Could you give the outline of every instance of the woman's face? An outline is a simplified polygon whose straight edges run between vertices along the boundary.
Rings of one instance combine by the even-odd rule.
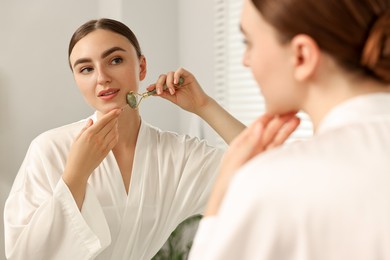
[[[138,91],[139,81],[144,79],[146,72],[146,62],[144,57],[138,58],[135,49],[127,38],[121,35],[108,30],[98,29],[87,35],[76,43],[70,55],[70,61],[76,83],[88,104],[95,108],[98,112],[106,113],[115,108],[122,108],[126,106],[126,94],[131,91]]]
[[[296,103],[296,96],[292,74],[292,62],[288,43],[284,46],[278,41],[275,30],[266,22],[250,0],[244,0],[243,10],[241,16],[241,27],[245,40],[246,47],[243,59],[243,64],[251,69],[253,75],[258,84],[265,99],[267,111],[273,114],[282,114],[288,112],[297,110]]]

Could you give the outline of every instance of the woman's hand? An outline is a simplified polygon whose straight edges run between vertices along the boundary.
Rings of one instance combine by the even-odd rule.
[[[282,144],[298,126],[300,122],[299,118],[293,113],[280,116],[273,116],[266,114],[257,119],[256,121],[241,133],[238,137],[233,140],[225,154],[221,163],[220,173],[217,179],[205,213],[205,215],[214,215],[217,213],[224,196],[232,178],[239,168],[255,156],[262,152]]]
[[[118,117],[121,112],[121,109],[115,109],[104,115],[104,116],[95,123],[90,119],[75,140],[71,147],[67,160],[63,176],[62,175],[64,181],[68,186],[72,193],[78,206],[81,210],[82,203],[84,199],[86,185],[89,177],[93,171],[102,161],[106,157],[110,150],[114,148],[118,141]]]
[[[189,72],[182,68],[177,69],[179,70],[169,72],[165,74],[160,75],[156,83],[149,86],[147,88],[148,91],[155,89],[157,90],[157,95],[161,97],[170,101],[179,106],[183,109],[196,114],[199,114],[199,111],[209,103],[211,99],[202,89],[194,76]],[[179,79],[181,78],[185,79],[182,85],[179,85]],[[167,85],[167,89],[164,92],[163,87],[165,83]]]
[[[146,88],[150,91],[156,88],[158,95],[174,103],[184,109],[197,115],[210,125],[224,140],[228,145],[246,127],[229,113],[213,99],[204,92],[194,76],[189,72],[182,68],[181,68],[173,72],[169,72],[160,76],[156,83]],[[180,87],[178,84],[180,78],[184,78],[184,82]],[[163,87],[164,83],[168,86],[167,90],[163,91]]]

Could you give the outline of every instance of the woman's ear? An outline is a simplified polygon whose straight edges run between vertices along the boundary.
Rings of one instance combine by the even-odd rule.
[[[141,81],[145,79],[147,71],[147,68],[146,59],[144,55],[140,55],[142,56],[138,59],[140,59],[139,61],[140,65],[139,80]]]
[[[309,36],[301,34],[294,37],[291,42],[294,58],[293,56],[294,62],[294,76],[297,81],[303,81],[308,79],[314,75],[318,67],[320,59],[320,50],[316,42]]]

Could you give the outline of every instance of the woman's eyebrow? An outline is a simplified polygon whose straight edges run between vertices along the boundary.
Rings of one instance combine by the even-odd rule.
[[[102,59],[107,57],[108,56],[112,53],[116,51],[121,51],[126,52],[126,50],[120,47],[113,47],[105,51],[101,54],[101,57]],[[91,62],[92,60],[89,58],[81,58],[77,60],[76,60],[73,65],[73,68],[75,68],[78,64],[83,63]]]
[[[111,54],[112,53],[116,51],[121,51],[125,52],[127,51],[120,47],[113,47],[107,50],[102,53],[101,58],[105,58]]]
[[[91,59],[87,58],[83,58],[76,60],[73,65],[73,68],[75,68],[78,64],[83,63],[91,62]]]

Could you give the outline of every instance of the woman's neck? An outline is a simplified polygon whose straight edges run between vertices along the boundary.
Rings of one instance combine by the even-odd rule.
[[[122,147],[135,147],[137,140],[140,127],[141,123],[141,119],[138,110],[134,110],[129,107],[123,110],[119,117],[118,128],[119,134],[119,138],[117,146],[114,149]]]

